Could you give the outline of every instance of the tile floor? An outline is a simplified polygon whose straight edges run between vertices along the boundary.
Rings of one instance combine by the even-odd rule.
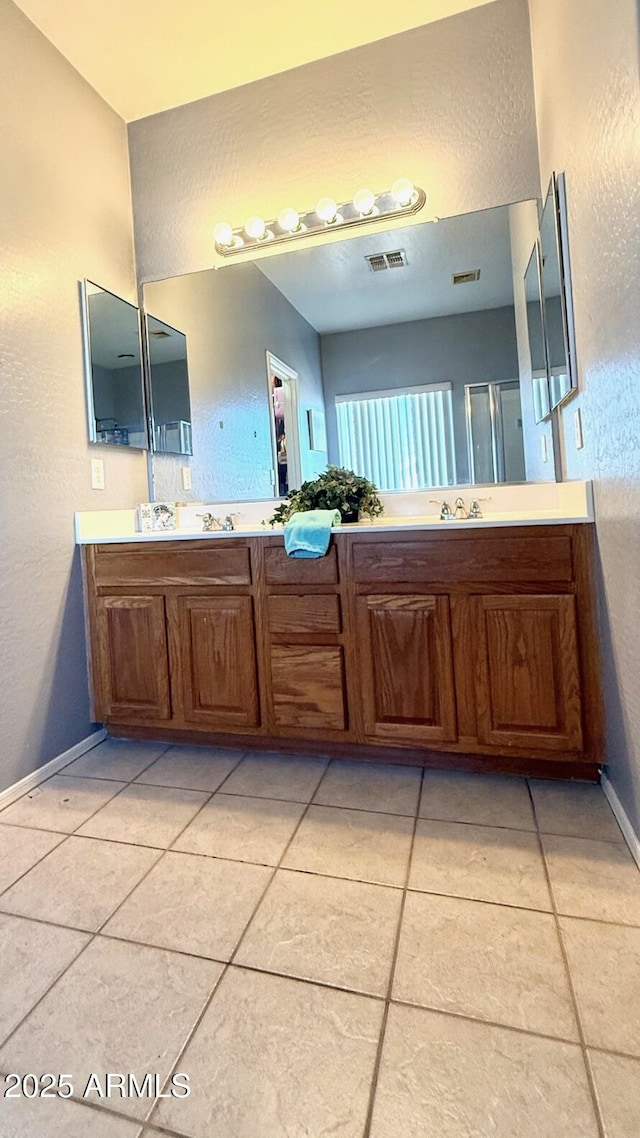
[[[640,878],[602,792],[596,786],[422,771],[416,769],[106,741],[0,813],[0,1073],[65,1073],[73,1082],[77,1099],[2,1098],[0,1138],[158,1138],[161,1134],[209,1138],[637,1138],[640,1133]],[[110,1073],[157,1076],[157,1097],[100,1097],[89,1075]],[[168,1089],[174,1072],[189,1075],[191,1094],[172,1098]]]

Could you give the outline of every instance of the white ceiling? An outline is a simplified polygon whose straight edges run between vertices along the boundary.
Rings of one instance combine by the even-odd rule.
[[[512,268],[509,229],[509,206],[505,206],[442,220],[307,248],[256,261],[256,265],[319,333],[324,334],[493,308],[513,304]],[[364,255],[401,249],[407,254],[408,266],[372,273]],[[478,283],[452,285],[452,274],[477,269],[482,271]]]
[[[258,0],[223,4],[205,0],[112,0],[90,4],[85,0],[17,0],[18,6],[97,91],[127,122],[313,61],[485,4],[491,0],[398,0],[384,4],[363,0],[327,0],[303,8],[297,0],[273,0],[268,7]]]

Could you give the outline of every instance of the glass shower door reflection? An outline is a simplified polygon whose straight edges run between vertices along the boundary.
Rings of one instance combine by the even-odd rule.
[[[490,383],[467,385],[465,391],[470,478],[472,483],[483,484],[524,481],[526,477],[525,471],[522,420],[519,382],[515,380],[501,383]]]

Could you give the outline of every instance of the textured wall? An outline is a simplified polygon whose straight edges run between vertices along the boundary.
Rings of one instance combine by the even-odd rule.
[[[561,416],[564,439],[564,465],[567,477],[594,477],[602,583],[602,628],[610,778],[640,834],[640,671],[637,664],[640,630],[640,110],[638,10],[635,0],[531,0],[531,20],[542,180],[545,186],[552,169],[566,170],[580,394],[568,403]],[[582,452],[575,449],[573,429],[575,409],[581,408],[585,444]]]
[[[458,483],[467,482],[469,477],[464,384],[518,379],[518,362],[513,307],[500,308],[329,335],[321,337],[323,373],[330,461],[337,462],[338,454],[335,397],[339,395],[432,383],[449,382],[454,386],[452,394]]]
[[[125,126],[9,0],[0,0],[0,151],[3,157],[0,186],[2,414],[0,418],[0,495],[3,529],[0,551],[0,721],[2,725],[0,788],[9,785],[88,734],[89,717],[80,572],[73,537],[73,511],[79,509],[128,506],[146,496],[145,457],[103,449],[107,491],[91,492],[77,280],[86,275],[132,300],[135,295]]]
[[[213,263],[212,226],[221,218],[239,224],[255,211],[271,218],[286,204],[307,209],[326,192],[343,201],[365,182],[375,191],[387,187],[403,173],[428,189],[430,211],[438,216],[454,215],[539,195],[527,0],[499,0],[483,7],[132,123],[129,128],[138,271],[143,281],[201,270]]]
[[[309,452],[305,409],[324,407],[318,334],[254,264],[241,264],[147,284],[143,290],[146,310],[186,333],[193,421],[192,493],[184,493],[179,473],[186,460],[162,455],[153,459],[156,498],[178,500],[227,501],[273,497],[271,474],[274,465],[270,428],[266,357],[267,349],[299,373],[300,440],[303,479],[312,477],[326,465],[326,454]]]

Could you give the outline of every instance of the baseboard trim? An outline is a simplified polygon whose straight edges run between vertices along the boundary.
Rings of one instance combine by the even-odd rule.
[[[20,780],[0,793],[0,809],[4,808],[47,779],[74,760],[95,747],[107,737],[107,732],[105,728],[101,728]]]
[[[619,825],[633,857],[640,869],[640,839],[636,833],[626,812],[612,784],[604,772],[601,779],[602,788]]]

